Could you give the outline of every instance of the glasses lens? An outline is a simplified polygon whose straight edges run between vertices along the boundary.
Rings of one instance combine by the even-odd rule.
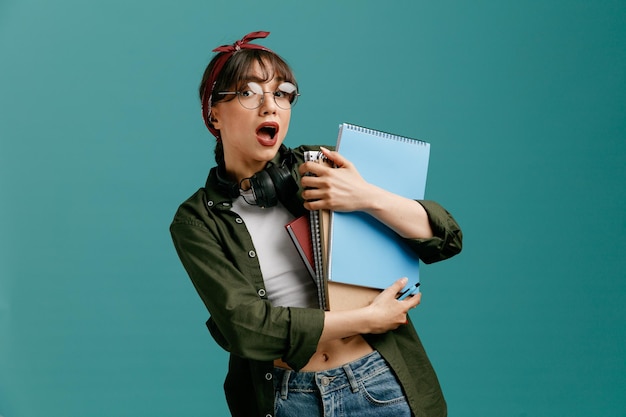
[[[277,90],[274,94],[274,98],[277,106],[283,109],[290,109],[294,105],[297,98],[297,90],[294,84],[288,82],[284,82],[279,85]]]
[[[254,109],[259,108],[262,104],[266,93],[270,93],[273,97],[276,105],[280,108],[286,110],[294,106],[298,96],[296,88],[294,84],[288,82],[284,82],[279,85],[277,90],[273,92],[264,92],[260,84],[253,82],[249,82],[246,89],[237,93],[240,104],[247,109]]]
[[[238,98],[240,103],[244,108],[249,109],[256,109],[261,105],[261,101],[263,97],[263,91],[261,86],[257,83],[253,82],[249,82],[246,89],[242,91],[238,92]]]

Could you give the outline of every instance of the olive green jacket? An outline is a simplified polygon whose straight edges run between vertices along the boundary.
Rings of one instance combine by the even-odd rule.
[[[219,188],[214,167],[210,172],[205,187],[200,189],[178,208],[170,228],[173,242],[182,263],[210,314],[207,325],[213,337],[220,346],[230,353],[229,369],[224,386],[228,404],[233,417],[274,416],[274,395],[272,377],[273,359],[281,358],[295,370],[303,368],[315,352],[324,323],[323,310],[289,307],[274,307],[268,300],[254,245],[243,221],[235,212],[231,211],[232,199]],[[435,373],[413,326],[407,325],[382,335],[364,335],[367,341],[387,360],[403,387],[413,413],[419,417],[438,417],[447,415],[446,405]],[[424,263],[431,263],[448,258],[460,252],[462,244],[462,231],[449,213],[438,204],[430,201],[419,201],[427,211],[435,237],[428,239],[406,239]],[[292,199],[281,202],[295,217],[306,213],[300,194],[301,190]],[[316,146],[302,146],[293,150],[297,161],[291,172],[300,185],[297,166],[302,163],[304,150],[320,149]],[[280,153],[273,162],[279,163]]]

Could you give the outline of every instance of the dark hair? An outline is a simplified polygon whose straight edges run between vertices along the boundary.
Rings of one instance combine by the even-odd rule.
[[[262,81],[269,81],[274,78],[292,83],[297,87],[297,83],[292,70],[285,60],[278,55],[271,51],[258,49],[241,49],[232,55],[224,65],[217,77],[211,97],[212,106],[221,101],[233,100],[235,96],[227,96],[218,94],[218,92],[225,91],[236,91],[241,89],[253,76],[251,72],[255,62],[259,64],[262,77]],[[220,54],[216,54],[213,58],[205,70],[199,88],[199,97],[202,102],[207,81]],[[217,141],[215,152],[215,158],[218,165],[224,165],[223,145],[221,141]]]

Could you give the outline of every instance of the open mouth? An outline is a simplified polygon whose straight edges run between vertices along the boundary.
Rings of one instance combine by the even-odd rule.
[[[269,122],[261,124],[257,129],[256,133],[258,137],[264,140],[273,140],[276,136],[279,130],[278,124],[274,122]]]

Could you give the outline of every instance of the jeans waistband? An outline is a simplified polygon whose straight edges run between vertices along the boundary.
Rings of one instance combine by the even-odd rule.
[[[322,394],[336,390],[342,389],[349,385],[354,393],[359,390],[358,381],[362,381],[374,377],[388,369],[388,365],[376,350],[368,355],[339,367],[317,372],[297,372],[281,368],[274,368],[274,382],[275,390],[279,390],[281,397],[286,399],[288,391],[298,391],[307,392],[319,390]]]

